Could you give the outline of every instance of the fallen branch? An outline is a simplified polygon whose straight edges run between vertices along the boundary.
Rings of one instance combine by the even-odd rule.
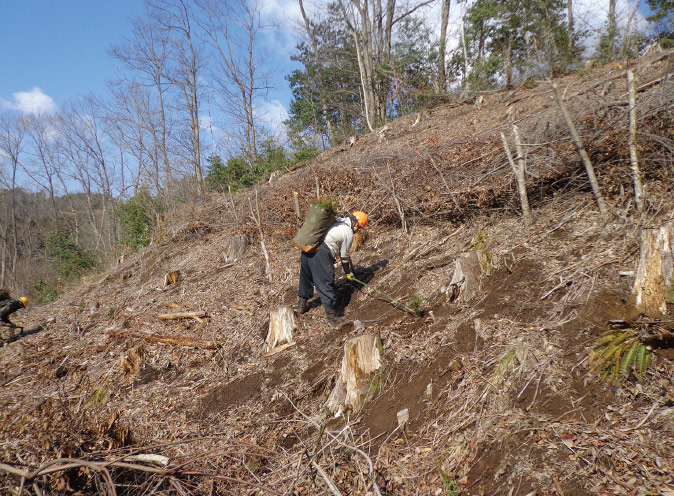
[[[158,319],[167,320],[181,319],[186,318],[199,319],[206,316],[207,313],[204,311],[197,311],[195,312],[184,312],[174,313],[160,314],[156,317],[160,318]]]
[[[203,349],[216,349],[217,347],[216,343],[209,341],[204,341],[186,336],[171,337],[137,332],[131,332],[109,331],[108,336],[115,338],[139,338],[149,342],[158,342],[166,344],[181,346],[188,346]]]

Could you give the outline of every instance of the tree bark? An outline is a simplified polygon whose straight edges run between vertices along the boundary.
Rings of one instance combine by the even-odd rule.
[[[340,373],[326,406],[330,412],[338,414],[348,411],[357,412],[376,392],[381,385],[372,382],[376,379],[377,372],[382,368],[382,346],[380,337],[373,335],[362,335],[347,340],[344,345],[344,353]]]
[[[674,304],[674,282],[673,278],[674,256],[674,223],[669,223],[657,229],[643,229],[641,235],[641,245],[639,262],[633,290],[635,309],[648,317],[657,318],[665,314],[667,310],[667,303]]]
[[[274,349],[280,346],[291,343],[293,339],[293,331],[297,328],[293,310],[290,306],[283,306],[270,311],[270,320],[268,332],[265,340],[264,353],[268,353]]]
[[[524,164],[522,146],[520,141],[519,134],[517,127],[513,125],[513,132],[515,133],[516,147],[518,155],[516,163],[511,154],[505,135],[501,132],[501,137],[508,160],[516,177],[523,215],[526,225],[531,225],[532,221],[527,194],[525,178],[525,168]]]
[[[246,250],[247,246],[247,237],[242,234],[233,237],[229,239],[228,245],[224,252],[224,263],[234,262],[240,259],[244,254]]]
[[[574,36],[573,9],[572,0],[567,0],[567,34],[568,38],[567,43],[567,48],[569,55],[573,53],[575,40],[574,41]]]
[[[609,60],[613,60],[615,56],[615,39],[617,34],[616,21],[616,0],[609,0],[608,19],[608,31],[607,35],[608,39],[608,54]]]
[[[630,115],[629,147],[632,173],[635,193],[635,201],[638,211],[642,212],[644,208],[644,194],[639,165],[636,141],[637,115],[636,114],[636,96],[634,74],[632,70],[628,70],[627,75],[629,95]]]
[[[481,250],[462,253],[456,261],[455,271],[447,289],[450,301],[468,302],[478,294],[480,283],[483,273],[487,275],[490,273],[489,256],[487,250]]]
[[[439,91],[446,91],[447,82],[446,67],[446,41],[450,7],[450,0],[442,0],[442,4],[440,40],[438,58],[438,81]]]

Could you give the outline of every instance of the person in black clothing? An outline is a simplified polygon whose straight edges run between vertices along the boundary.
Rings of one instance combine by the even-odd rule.
[[[353,234],[366,226],[368,218],[364,212],[356,211],[343,218],[337,217],[335,222],[328,230],[316,253],[301,253],[300,275],[297,313],[302,314],[307,311],[307,302],[313,296],[315,287],[325,310],[328,321],[332,324],[336,323],[338,319],[335,308],[336,298],[334,287],[334,264],[338,255],[348,280],[352,280],[354,276],[349,253],[353,240]]]
[[[25,296],[18,299],[12,298],[6,290],[0,290],[0,323],[11,328],[16,328],[20,329],[20,334],[23,333],[23,327],[15,325],[10,321],[9,316],[22,308],[26,308],[28,306],[29,302]]]

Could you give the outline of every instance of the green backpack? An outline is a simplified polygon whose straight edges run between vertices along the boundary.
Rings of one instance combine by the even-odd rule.
[[[329,229],[334,223],[336,219],[333,206],[331,202],[325,202],[311,204],[308,211],[304,222],[296,235],[290,242],[302,251],[306,253],[314,253],[318,251],[319,246],[323,240]]]

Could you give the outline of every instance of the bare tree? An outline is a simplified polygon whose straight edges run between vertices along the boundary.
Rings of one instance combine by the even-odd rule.
[[[568,38],[567,43],[567,49],[569,54],[573,53],[575,41],[574,38],[575,34],[574,33],[573,0],[567,0],[567,34]]]
[[[156,148],[163,167],[164,183],[167,195],[170,191],[171,179],[171,169],[168,148],[169,133],[167,121],[165,98],[166,86],[168,82],[164,75],[167,71],[168,45],[169,41],[166,29],[161,29],[148,18],[137,18],[132,21],[132,38],[111,50],[111,54],[129,68],[138,73],[144,75],[149,83],[154,87],[157,100],[158,116],[158,122],[147,130],[153,134],[151,138]]]
[[[25,127],[23,118],[19,116],[15,119],[8,115],[3,115],[0,119],[0,160],[3,156],[9,164],[9,180],[7,185],[10,192],[10,205],[5,232],[3,236],[3,255],[2,272],[0,276],[0,285],[6,285],[5,256],[8,260],[14,288],[17,284],[16,274],[19,244],[17,223],[18,219],[17,204],[17,174],[19,167],[19,161],[24,145]],[[8,231],[11,225],[11,232]]]
[[[392,32],[395,25],[421,8],[437,0],[428,0],[406,5],[401,8],[401,12],[397,13],[395,0],[387,0],[386,9],[382,9],[382,0],[349,0],[347,5],[344,0],[339,0],[339,4],[345,19],[354,39],[358,60],[362,91],[364,112],[368,128],[373,132],[376,121],[383,121],[386,116],[386,100],[388,93],[381,88],[381,83],[376,76],[377,70],[381,64],[390,61]]]
[[[265,63],[265,56],[256,49],[260,31],[263,27],[257,5],[247,0],[225,3],[213,0],[204,0],[199,3],[203,13],[202,26],[206,34],[209,45],[214,49],[218,65],[218,71],[213,78],[221,94],[225,96],[223,110],[237,121],[242,130],[242,138],[241,148],[249,163],[255,162],[258,155],[258,139],[254,105],[257,97],[265,92],[269,87],[268,79],[262,70]]]
[[[103,143],[101,110],[91,97],[70,104],[68,108],[59,114],[56,127],[60,137],[59,142],[67,164],[64,183],[71,181],[76,181],[84,194],[86,201],[86,211],[93,238],[92,247],[103,252],[107,256],[114,254],[114,228],[111,224],[110,208],[112,208],[114,179],[116,174],[114,161],[110,160],[109,151],[105,149]]]
[[[316,34],[308,18],[303,4],[303,0],[298,0],[301,14],[304,22],[306,31],[311,41],[314,59],[314,62],[318,68],[320,64],[318,42]],[[320,99],[322,106],[323,118],[326,124],[328,133],[328,140],[332,143],[334,138],[332,126],[332,123],[329,117],[325,100],[322,96]],[[321,92],[324,93],[324,89],[321,83]],[[318,129],[317,124],[314,128]]]
[[[138,193],[142,185],[151,185],[158,196],[162,192],[161,167],[165,151],[161,142],[161,131],[157,133],[159,124],[155,122],[156,110],[152,105],[149,93],[138,83],[125,81],[119,83],[117,87],[112,89],[114,101],[107,106],[108,113],[106,120],[108,131],[118,146],[124,149],[126,153],[135,159],[135,170],[131,174],[132,192],[134,196]],[[160,120],[166,118],[162,116]]]
[[[168,51],[166,55],[168,62],[164,68],[163,76],[178,88],[184,101],[184,105],[189,117],[191,161],[200,194],[204,193],[203,172],[200,155],[201,147],[199,113],[200,93],[199,76],[202,70],[202,51],[192,25],[194,15],[188,3],[183,0],[148,0],[151,18],[167,41]]]
[[[52,130],[49,118],[39,115],[33,115],[25,118],[27,136],[30,141],[30,147],[33,159],[31,164],[23,164],[23,169],[30,178],[40,187],[48,193],[50,201],[52,205],[53,213],[60,211],[56,201],[56,169],[58,161],[54,139],[50,135]]]
[[[609,0],[608,21],[608,31],[607,35],[608,39],[608,51],[607,55],[611,61],[615,57],[615,40],[617,35],[616,10],[616,0]]]
[[[446,91],[447,78],[446,71],[446,41],[450,7],[450,0],[442,0],[441,28],[438,58],[438,85],[440,91]]]

